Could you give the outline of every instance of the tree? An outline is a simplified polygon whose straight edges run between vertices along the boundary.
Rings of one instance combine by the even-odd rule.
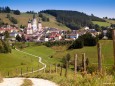
[[[63,66],[66,67],[66,63],[68,63],[68,68],[69,66],[69,62],[71,58],[70,54],[69,53],[64,57],[62,58]]]
[[[9,44],[7,40],[6,41],[2,40],[0,40],[0,53],[9,53],[10,52],[11,54],[11,49]]]
[[[19,43],[22,39],[19,35],[20,34],[17,34],[16,39]]]
[[[7,14],[6,18],[10,18],[10,14]]]
[[[16,15],[20,15],[21,14],[19,10],[14,10],[13,14],[14,13]]]
[[[13,18],[15,17],[10,17],[9,19],[13,24],[17,24],[18,23],[17,19]]]
[[[26,40],[24,35],[23,33],[21,38],[23,42],[24,41],[25,43]]]
[[[9,32],[7,31],[4,32],[5,39],[8,38],[9,38]]]
[[[5,11],[6,13],[10,13],[11,9],[7,6],[6,8],[5,6]]]
[[[82,40],[80,39],[76,39],[69,47],[68,49],[77,49],[85,47],[84,46],[84,44]]]
[[[112,29],[108,29],[107,32],[107,34],[106,34],[109,40],[110,38],[112,41]]]

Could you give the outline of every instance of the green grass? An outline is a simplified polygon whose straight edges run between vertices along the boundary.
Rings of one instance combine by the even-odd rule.
[[[56,53],[53,49],[48,48],[45,46],[32,46],[34,47],[29,47],[22,50],[30,53],[31,53],[38,56],[42,57],[44,63],[45,62],[47,64],[53,64],[57,62],[59,62],[60,59],[56,58],[52,58],[50,57]]]
[[[64,58],[62,57],[66,56],[67,52],[68,53],[71,55],[71,59],[73,60],[76,53],[78,56],[78,60],[81,61],[82,59],[82,53],[85,53],[87,58],[89,58],[90,65],[91,64],[96,64],[97,66],[97,47],[95,46],[93,47],[85,47],[81,49],[66,50],[66,49],[66,47],[63,47],[62,48],[60,51],[57,49],[54,50],[58,50],[54,56],[54,58]],[[113,65],[113,50],[112,41],[110,40],[101,40],[100,42],[102,46],[102,57],[103,65],[107,66],[108,65]],[[65,48],[65,50],[63,49],[64,48]]]
[[[12,77],[13,76],[14,76],[20,73],[22,67],[23,71],[23,73],[26,72],[28,66],[30,72],[31,70],[32,72],[32,67],[34,70],[38,69],[38,64],[39,66],[39,68],[43,66],[39,63],[38,62],[38,58],[24,54],[15,50],[12,50],[12,53],[6,54],[0,54],[0,71],[3,76],[4,76],[8,75],[8,71]],[[24,51],[25,51],[32,54],[40,56],[43,58],[43,62],[50,64],[50,62],[52,63],[56,62],[56,58],[55,60],[52,58],[50,58],[51,55],[55,53],[54,51],[53,53],[53,50],[48,48],[44,46],[32,46],[34,47],[30,47],[23,50]]]
[[[94,25],[95,24],[96,24],[100,26],[104,26],[105,27],[110,26],[110,23],[108,22],[102,22],[96,21],[92,21]]]
[[[71,29],[62,24],[56,21],[55,17],[48,14],[44,14],[42,15],[47,16],[50,20],[50,22],[42,22],[43,26],[44,27],[48,27],[57,28],[63,30],[69,30]],[[33,18],[33,14],[22,13],[19,15],[15,15],[11,13],[10,12],[10,16],[11,16],[17,19],[18,21],[18,26],[22,25],[27,26],[28,22],[28,20]],[[9,20],[7,17],[6,19],[7,13],[0,13],[0,17],[3,21],[5,23],[12,24]],[[36,13],[36,17],[38,21],[38,16]]]
[[[111,24],[115,24],[115,20],[111,20],[105,19],[107,22]]]

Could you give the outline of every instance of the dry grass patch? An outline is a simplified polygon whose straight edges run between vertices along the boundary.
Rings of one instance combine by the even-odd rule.
[[[32,81],[28,79],[24,79],[24,81],[22,85],[20,86],[32,86],[33,85]]]
[[[1,74],[0,75],[0,83],[3,82],[3,78]]]

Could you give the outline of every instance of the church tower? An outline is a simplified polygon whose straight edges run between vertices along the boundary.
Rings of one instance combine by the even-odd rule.
[[[42,24],[40,19],[39,18],[38,25],[38,31],[41,31],[42,29]]]
[[[25,33],[29,34],[33,34],[32,23],[31,25],[31,20],[29,19],[28,23],[27,32]]]
[[[34,32],[38,31],[37,30],[37,21],[35,17],[35,13],[33,16],[32,27]]]
[[[31,20],[29,18],[28,24],[28,28],[32,28]]]

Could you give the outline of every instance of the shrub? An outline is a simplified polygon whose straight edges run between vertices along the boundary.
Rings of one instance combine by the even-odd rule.
[[[76,49],[83,48],[84,45],[82,40],[81,39],[77,39],[72,43],[74,44],[70,45],[69,49]]]

